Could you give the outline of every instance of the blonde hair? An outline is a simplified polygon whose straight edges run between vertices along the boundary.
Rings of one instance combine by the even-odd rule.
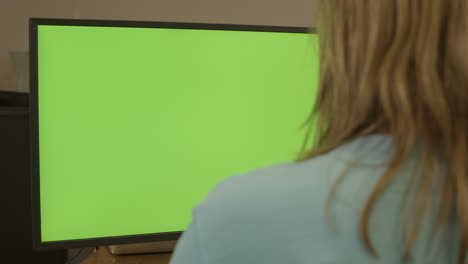
[[[463,16],[468,15],[465,0],[322,0],[319,5],[317,32],[320,37],[320,78],[317,102],[308,122],[313,133],[307,138],[299,161],[306,160],[325,153],[359,137],[383,132],[393,137],[395,153],[369,197],[361,215],[360,235],[369,253],[378,256],[369,236],[369,220],[377,199],[398,174],[419,139],[423,142],[418,162],[421,173],[413,175],[411,190],[417,195],[412,205],[417,207],[417,214],[405,213],[407,221],[403,227],[405,256],[409,257],[422,225],[421,221],[428,216],[433,203],[430,198],[435,186],[442,191],[435,230],[440,231],[447,230],[451,213],[455,215],[459,240],[459,254],[457,263],[464,264],[468,248],[468,58],[459,52],[461,46],[468,44],[459,39],[464,33],[468,42],[468,31]],[[434,173],[441,160],[445,160],[444,173]],[[306,148],[311,139],[314,146],[310,149]]]

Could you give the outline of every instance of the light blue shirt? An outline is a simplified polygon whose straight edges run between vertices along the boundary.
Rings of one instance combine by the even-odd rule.
[[[374,135],[357,139],[328,153],[304,162],[284,163],[265,168],[258,169],[247,174],[230,177],[218,184],[206,198],[194,208],[192,221],[180,239],[178,243],[170,264],[361,264],[374,263],[391,264],[402,263],[399,217],[404,193],[410,175],[415,164],[414,159],[409,160],[397,179],[393,183],[381,196],[374,211],[370,227],[371,239],[379,254],[379,258],[372,257],[364,247],[359,235],[360,210],[363,206],[393,151],[390,136]],[[455,233],[451,234],[444,242],[451,250],[442,252],[438,255],[435,247],[429,247],[429,228],[425,228],[413,251],[413,263],[421,264],[436,263],[455,263],[456,247]],[[331,204],[332,219],[326,219],[326,201],[331,188],[348,164],[356,159],[360,160],[346,175],[338,189]]]

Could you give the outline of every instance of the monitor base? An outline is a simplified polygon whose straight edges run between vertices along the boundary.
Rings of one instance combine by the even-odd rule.
[[[176,246],[177,240],[173,240],[169,241],[153,242],[148,243],[130,244],[122,245],[118,245],[108,246],[109,251],[113,254],[119,255],[130,254],[135,254],[154,253],[173,252]]]

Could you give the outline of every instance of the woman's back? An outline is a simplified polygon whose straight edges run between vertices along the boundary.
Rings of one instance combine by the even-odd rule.
[[[241,263],[296,264],[327,263],[366,264],[370,263],[389,264],[403,263],[403,252],[400,228],[400,216],[405,189],[415,164],[413,159],[409,160],[395,182],[382,195],[371,221],[371,238],[379,253],[378,259],[371,256],[360,242],[360,237],[358,232],[361,209],[383,168],[382,164],[388,161],[391,153],[391,137],[379,135],[360,138],[320,157],[300,163],[285,163],[262,169],[243,175],[229,178],[218,185],[203,202],[194,209],[192,222],[178,246],[171,264],[199,263],[208,264],[220,263],[227,264]],[[456,238],[454,233],[449,234],[443,244],[451,247],[450,251],[442,251],[437,255],[437,244],[428,247],[430,229],[425,229],[413,252],[413,264],[439,264],[453,263],[456,259]],[[360,162],[349,171],[337,190],[330,208],[330,218],[325,214],[328,195],[341,173],[355,157],[360,157]]]

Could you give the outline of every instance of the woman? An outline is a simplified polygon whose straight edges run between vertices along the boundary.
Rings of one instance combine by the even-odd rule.
[[[321,69],[318,101],[308,123],[314,126],[314,148],[305,150],[297,162],[280,164],[228,179],[219,184],[206,199],[193,210],[193,220],[177,245],[171,264],[233,264],[360,263],[429,263],[460,264],[467,263],[468,235],[468,5],[466,0],[323,0],[320,5],[318,31],[320,38]]]

